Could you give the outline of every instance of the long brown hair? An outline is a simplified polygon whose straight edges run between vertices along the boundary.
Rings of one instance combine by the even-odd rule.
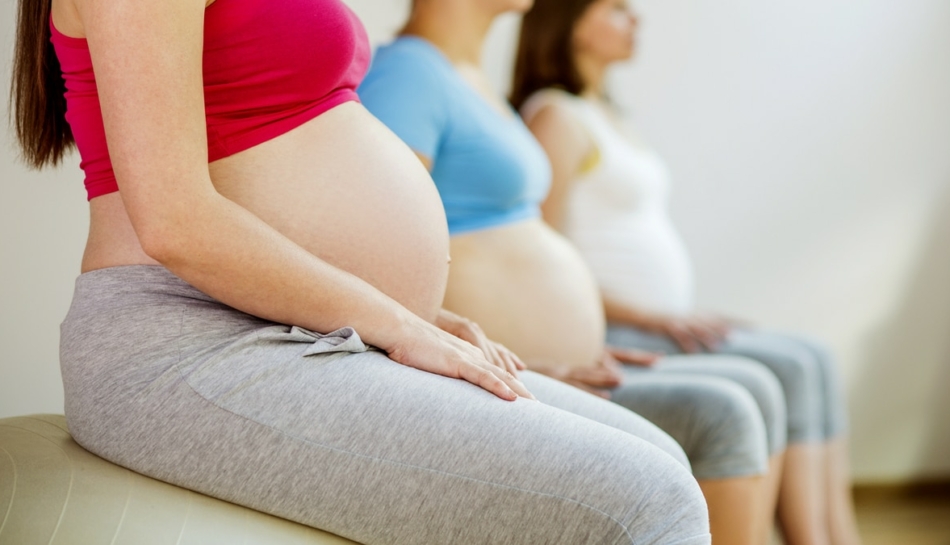
[[[10,111],[24,161],[33,168],[58,164],[74,143],[72,132],[65,118],[66,107],[65,88],[59,62],[52,47],[50,24],[51,0],[19,0],[19,9],[10,98]]]
[[[556,87],[573,94],[580,94],[584,89],[584,83],[575,63],[573,52],[573,31],[576,23],[595,0],[535,0],[534,7],[523,17],[510,100],[515,109],[519,109],[532,94],[539,90],[550,87]]]

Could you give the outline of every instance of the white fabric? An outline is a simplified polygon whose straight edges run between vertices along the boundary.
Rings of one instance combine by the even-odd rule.
[[[632,144],[596,103],[556,90],[544,90],[533,95],[521,110],[526,121],[546,106],[555,103],[565,106],[583,124],[598,148],[599,162],[572,183],[561,225],[555,226],[576,245],[592,270],[605,296],[615,302],[657,312],[679,314],[690,312],[693,305],[694,279],[692,266],[686,247],[671,222],[668,212],[670,186],[668,170],[656,152]]]

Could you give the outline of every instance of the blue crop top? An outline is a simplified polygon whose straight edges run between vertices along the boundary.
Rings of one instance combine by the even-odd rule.
[[[369,72],[358,90],[361,102],[413,150],[432,160],[432,175],[444,205],[450,233],[454,235],[496,227],[540,216],[540,204],[546,197],[550,186],[551,170],[546,154],[514,111],[507,118],[488,103],[468,84],[439,50],[427,41],[414,37],[402,37],[391,44],[378,49]]]

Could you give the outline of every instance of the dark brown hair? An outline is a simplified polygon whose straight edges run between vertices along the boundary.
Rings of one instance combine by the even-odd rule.
[[[58,164],[74,143],[72,132],[65,118],[66,107],[65,88],[59,63],[50,41],[51,35],[50,24],[51,0],[20,0],[10,99],[10,111],[24,161],[31,167],[36,168]]]
[[[523,17],[510,100],[515,109],[519,109],[532,94],[539,90],[550,87],[556,87],[573,94],[580,94],[584,89],[584,83],[575,63],[573,52],[573,31],[576,23],[595,0],[535,0],[534,7]]]

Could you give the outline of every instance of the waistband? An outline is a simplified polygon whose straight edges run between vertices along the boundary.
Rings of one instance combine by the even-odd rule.
[[[99,269],[81,274],[76,280],[75,286],[74,299],[94,297],[100,300],[112,297],[125,297],[136,294],[164,295],[194,299],[221,304],[220,302],[189,284],[161,265],[128,265]]]

